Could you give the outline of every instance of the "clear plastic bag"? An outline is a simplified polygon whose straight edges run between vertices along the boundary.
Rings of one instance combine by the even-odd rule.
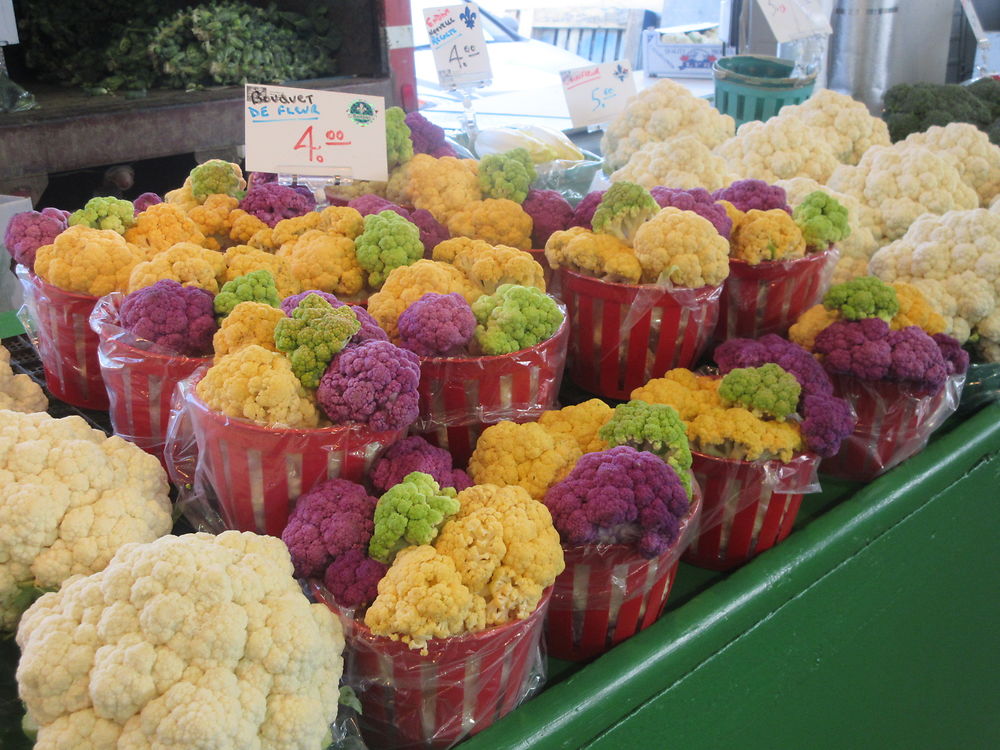
[[[278,425],[264,425],[214,412],[194,392],[206,368],[200,368],[178,384],[174,392],[164,454],[170,479],[179,489],[178,507],[198,529],[228,528],[280,536],[286,524],[294,500],[321,480],[337,478],[360,482],[383,451],[406,434],[406,429],[376,432],[361,424],[310,428],[290,428]]]
[[[984,406],[1000,399],[1000,363],[971,363],[968,369],[958,411],[963,414],[971,414]]]
[[[709,344],[718,316],[722,285],[694,289],[674,288],[666,284],[636,285],[606,282],[560,267],[557,271],[562,296],[570,319],[570,336],[568,354],[568,368],[574,382],[586,390],[604,397],[623,400],[636,388],[674,368],[691,366],[698,360]]]
[[[904,383],[862,380],[833,374],[834,394],[847,400],[854,407],[858,418],[854,432],[845,438],[837,455],[823,460],[820,470],[824,474],[854,481],[870,481],[914,455],[925,447],[931,435],[958,407],[966,378],[965,374],[950,376],[942,387],[933,393],[922,392]]]
[[[579,547],[564,547],[566,568],[556,579],[546,624],[546,646],[550,656],[570,660],[585,660],[599,655],[655,622],[664,610],[682,554],[696,534],[702,507],[702,492],[694,480],[690,510],[683,520],[677,540],[663,553],[653,558],[642,557],[629,545],[590,545]]]
[[[358,720],[364,740],[373,748],[449,748],[494,723],[540,690],[546,677],[542,646],[542,630],[553,589],[547,589],[535,611],[529,617],[471,634],[428,640],[426,654],[401,641],[373,635],[362,620],[339,608],[321,585],[313,584],[313,594],[340,617],[346,637],[344,683],[354,690],[364,709]]]
[[[98,361],[98,336],[89,326],[90,315],[98,298],[69,292],[48,284],[21,264],[15,269],[24,294],[24,303],[18,312],[18,317],[29,337],[43,366],[47,387],[55,398],[78,407],[97,410],[107,410],[109,402]]]
[[[531,187],[540,190],[556,190],[574,207],[591,191],[594,180],[597,175],[602,174],[603,160],[596,155],[584,150],[585,160],[555,160],[535,165],[537,176]]]
[[[184,356],[135,335],[120,326],[119,313],[124,295],[117,291],[97,300],[90,317],[90,327],[99,336],[98,353],[99,365],[110,403],[109,412],[114,432],[157,457],[165,464],[163,456],[172,398],[177,383],[188,377],[197,369],[211,364],[211,359]]]

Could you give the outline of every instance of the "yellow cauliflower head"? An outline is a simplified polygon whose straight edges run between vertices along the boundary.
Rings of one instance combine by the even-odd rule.
[[[185,286],[194,286],[215,294],[220,290],[219,278],[224,276],[226,265],[224,256],[220,252],[189,242],[180,242],[155,255],[149,260],[141,262],[134,267],[129,278],[128,289],[130,293],[165,279],[175,281]]]
[[[640,226],[634,237],[633,249],[643,271],[642,280],[647,283],[655,282],[663,275],[677,286],[695,288],[720,284],[729,275],[729,242],[717,232],[711,222],[693,212],[669,207],[662,209],[651,219]]]
[[[277,251],[276,257],[285,261],[292,276],[300,282],[302,288],[319,290],[348,298],[359,295],[364,288],[364,272],[356,259],[354,239],[320,230],[308,230],[296,239],[285,244]]]
[[[56,236],[53,244],[40,247],[37,252],[34,267],[35,274],[50,284],[70,292],[94,296],[102,296],[114,291],[126,291],[132,270],[143,258],[142,253],[114,230],[96,230],[81,224],[70,227]]]
[[[508,199],[489,199],[470,201],[450,213],[446,225],[451,236],[463,236],[483,240],[492,245],[505,245],[524,250],[532,249],[531,234],[533,226],[533,220],[518,203]]]

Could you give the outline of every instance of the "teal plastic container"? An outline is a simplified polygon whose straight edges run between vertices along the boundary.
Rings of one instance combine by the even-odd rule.
[[[766,120],[775,115],[785,105],[801,103],[812,94],[815,83],[816,73],[795,77],[791,76],[795,66],[794,61],[778,58],[756,55],[741,55],[721,58],[714,63],[715,94],[714,103],[718,110],[733,117],[737,127],[750,120]]]

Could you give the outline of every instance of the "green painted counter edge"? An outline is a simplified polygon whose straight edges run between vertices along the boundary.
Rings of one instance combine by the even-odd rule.
[[[920,454],[865,487],[773,548],[631,639],[545,691],[490,728],[462,744],[465,749],[582,747],[656,696],[663,693],[727,645],[900,522],[971,471],[975,467],[1000,452],[1000,404],[992,404],[931,444]]]
[[[22,334],[24,330],[14,311],[6,311],[0,314],[0,339],[4,339]]]

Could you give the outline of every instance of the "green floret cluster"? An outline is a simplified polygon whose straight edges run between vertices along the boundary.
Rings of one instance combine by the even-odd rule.
[[[875,276],[863,276],[832,286],[824,297],[823,303],[826,308],[839,310],[844,319],[851,320],[878,317],[888,322],[899,312],[899,304],[895,288]]]
[[[718,391],[720,397],[729,403],[744,407],[760,417],[768,417],[779,420],[783,420],[796,411],[801,391],[801,387],[796,377],[773,362],[757,367],[733,369],[722,378]]]
[[[387,109],[385,114],[386,128],[387,163],[390,170],[409,161],[414,154],[410,128],[405,121],[405,112],[401,107],[395,106]]]
[[[407,546],[430,544],[435,538],[446,519],[458,512],[460,506],[455,488],[441,486],[428,474],[416,471],[410,473],[399,483],[390,488],[379,499],[374,512],[374,531],[369,544],[369,556],[389,565],[398,551]]]
[[[486,155],[480,160],[478,171],[480,188],[484,198],[507,199],[520,204],[525,200],[531,184],[536,179],[537,174],[529,152],[523,148],[516,148],[503,153]]]
[[[70,215],[68,222],[70,226],[83,225],[93,228],[111,230],[123,235],[127,229],[134,225],[134,206],[132,202],[112,197],[94,197],[89,200],[82,209],[77,210]]]
[[[420,239],[420,231],[417,226],[394,211],[386,210],[376,214],[370,214],[364,218],[364,230],[355,242],[355,252],[359,265],[368,272],[368,285],[373,288],[380,288],[391,271],[395,268],[412,264],[423,257],[424,247]]]
[[[893,143],[903,139],[912,133],[923,131],[934,125],[944,126],[952,122],[968,122],[989,133],[999,115],[994,110],[997,91],[991,84],[980,84],[976,88],[954,84],[917,83],[896,84],[887,90],[883,100],[884,117]]]
[[[293,372],[305,388],[317,388],[320,380],[333,357],[343,349],[350,340],[360,329],[361,325],[350,306],[335,307],[318,295],[309,293],[297,306],[290,317],[279,320],[275,328],[275,344],[277,349],[287,354],[291,363]]]
[[[593,216],[592,225],[594,231],[612,235],[630,245],[636,232],[640,226],[659,212],[660,207],[647,189],[635,183],[624,181],[613,184],[604,194]]]
[[[840,202],[824,191],[818,190],[806,196],[794,209],[793,216],[802,233],[807,247],[823,249],[832,244],[847,238],[851,231],[848,221],[848,211]]]
[[[225,194],[242,200],[246,192],[246,182],[242,178],[240,169],[237,164],[218,159],[211,159],[193,168],[189,174],[192,193],[196,198],[203,199],[212,194]]]
[[[686,433],[686,427],[675,408],[665,404],[654,404],[634,399],[615,407],[611,419],[599,429],[598,436],[611,447],[628,446],[640,451],[647,451],[656,455],[673,468],[682,482],[689,498],[692,492],[692,482],[691,473],[692,457]]]
[[[487,355],[497,355],[515,352],[534,346],[550,338],[559,329],[564,317],[563,312],[552,298],[536,288],[504,283],[492,295],[485,295],[472,302],[472,309],[477,321],[475,336],[481,350]]]
[[[259,302],[275,307],[280,307],[281,299],[273,276],[269,270],[259,269],[226,282],[214,299],[214,309],[217,316],[223,317],[229,314],[239,303],[247,301]]]

